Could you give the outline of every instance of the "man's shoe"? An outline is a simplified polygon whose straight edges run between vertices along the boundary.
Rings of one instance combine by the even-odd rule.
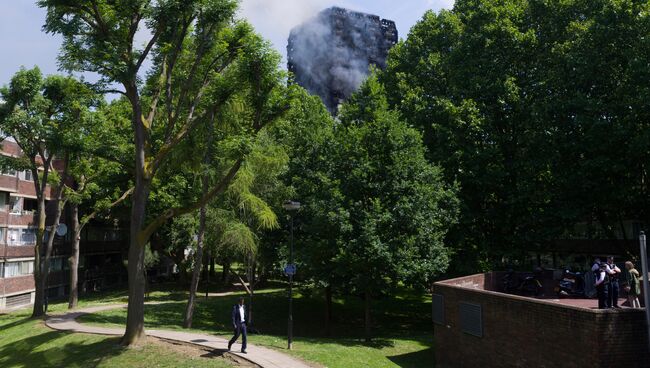
[[[228,345],[228,351],[232,350],[231,349],[232,343],[229,342]]]
[[[241,353],[246,354],[247,354],[247,351],[245,350],[241,350]]]
[[[618,305],[614,305],[616,306],[613,306],[613,308],[617,309],[621,309],[622,307]]]

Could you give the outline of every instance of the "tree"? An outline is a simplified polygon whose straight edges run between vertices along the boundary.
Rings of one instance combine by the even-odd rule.
[[[337,177],[342,198],[338,216],[340,230],[338,239],[340,251],[334,260],[353,291],[363,295],[365,302],[365,340],[371,339],[371,299],[401,281],[408,285],[429,289],[435,276],[445,272],[449,259],[449,253],[443,242],[448,230],[455,221],[457,204],[454,187],[444,183],[441,169],[427,162],[420,134],[400,120],[396,112],[388,110],[385,92],[375,77],[371,76],[343,108],[341,115],[341,124],[336,130],[336,149],[338,153]]]
[[[126,344],[136,343],[144,336],[143,321],[144,284],[143,267],[145,246],[154,232],[171,218],[194,211],[226,189],[246,158],[245,139],[254,140],[258,132],[287,110],[287,89],[282,87],[283,74],[278,71],[279,58],[245,23],[234,20],[238,2],[231,0],[154,1],[144,0],[111,1],[107,0],[70,1],[66,0],[40,0],[39,5],[47,9],[46,31],[63,35],[64,40],[60,56],[61,66],[67,70],[97,72],[105,84],[117,84],[131,106],[132,116],[134,190],[132,194],[131,226],[128,270],[129,276],[129,300],[126,331],[122,341]],[[147,203],[153,182],[171,155],[196,127],[206,122],[206,118],[223,106],[237,90],[241,92],[249,108],[239,127],[240,149],[232,160],[229,168],[204,196],[181,206],[154,213],[147,212]],[[144,25],[151,35],[143,48],[137,48],[136,34]],[[153,67],[145,73],[145,60],[151,60]],[[147,86],[140,84],[140,75],[147,75]]]
[[[93,93],[82,83],[70,77],[52,76],[43,78],[38,68],[27,70],[23,68],[14,75],[9,86],[0,91],[4,102],[0,108],[0,125],[5,135],[13,137],[23,152],[23,156],[16,158],[3,158],[4,165],[18,169],[27,169],[31,171],[38,204],[34,275],[36,288],[33,317],[44,315],[44,305],[49,269],[49,261],[56,229],[66,200],[66,174],[69,168],[71,151],[75,150],[74,141],[77,133],[85,127],[90,108],[97,102]],[[54,212],[52,217],[46,218],[46,199],[49,197],[53,199]],[[61,173],[54,169],[56,159],[60,163]],[[46,223],[52,227],[46,234]]]
[[[447,230],[455,222],[457,205],[454,186],[443,183],[441,169],[427,162],[420,134],[400,120],[397,114],[389,109],[383,88],[373,75],[342,109],[339,123],[333,124],[315,100],[304,99],[301,110],[287,116],[296,121],[287,127],[274,126],[278,138],[285,142],[292,142],[290,168],[288,179],[296,192],[296,197],[305,204],[299,216],[302,224],[297,245],[298,261],[302,276],[326,288],[326,296],[333,290],[362,296],[365,301],[365,337],[371,339],[371,301],[399,283],[419,288],[429,288],[434,277],[446,270],[449,254],[443,243]]]
[[[527,250],[540,249],[554,239],[573,236],[576,223],[600,223],[601,237],[611,238],[621,219],[648,219],[646,174],[647,151],[633,142],[647,138],[646,110],[643,100],[647,93],[648,73],[643,65],[647,60],[647,45],[636,35],[648,32],[647,3],[632,1],[568,1],[558,2],[513,0],[501,1],[458,0],[452,11],[428,12],[412,29],[408,37],[390,52],[387,70],[379,76],[387,91],[390,106],[398,110],[405,121],[421,131],[429,151],[428,159],[443,166],[446,182],[459,182],[462,208],[459,224],[450,233],[450,242],[454,244],[458,273],[493,267],[505,256],[520,258]],[[643,198],[631,204],[630,198]]]

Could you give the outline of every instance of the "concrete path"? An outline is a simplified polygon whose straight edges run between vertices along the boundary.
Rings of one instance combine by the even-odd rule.
[[[119,336],[124,334],[124,328],[109,328],[84,325],[76,321],[80,316],[118,308],[126,308],[126,303],[85,308],[59,315],[48,316],[45,322],[47,326],[55,330],[104,335]],[[247,354],[240,353],[241,344],[234,344],[230,353],[258,365],[263,368],[310,368],[311,366],[297,359],[275,350],[248,344],[247,349]],[[147,329],[145,334],[158,338],[192,344],[217,350],[222,352],[227,350],[228,340],[210,335],[179,331],[159,330],[151,330]]]

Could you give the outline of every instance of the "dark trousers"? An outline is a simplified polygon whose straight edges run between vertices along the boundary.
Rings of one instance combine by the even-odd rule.
[[[601,309],[605,309],[611,306],[609,304],[608,291],[609,285],[602,284],[597,286],[596,285],[596,289],[598,298],[598,308]]]
[[[620,288],[618,279],[613,278],[610,282],[608,286],[609,307],[618,307],[618,303],[619,293]]]
[[[242,336],[242,351],[246,350],[247,344],[247,332],[245,323],[239,323],[234,330],[234,334],[233,338],[229,341],[229,346],[230,346],[236,342],[240,335]]]

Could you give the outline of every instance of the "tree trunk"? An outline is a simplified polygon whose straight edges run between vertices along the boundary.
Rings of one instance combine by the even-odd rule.
[[[370,311],[371,301],[371,296],[370,291],[366,290],[365,295],[365,301],[364,305],[365,315],[365,341],[370,343],[371,339],[371,315]]]
[[[329,337],[331,334],[332,311],[332,290],[331,285],[327,285],[325,288],[326,310],[326,332]]]
[[[80,239],[81,227],[79,223],[79,211],[78,204],[72,202],[71,206],[72,228],[72,235],[73,233],[71,255],[69,259],[70,271],[69,301],[68,308],[73,309],[77,307],[78,301],[78,275],[80,243]]]
[[[51,256],[53,247],[53,243],[56,236],[56,231],[59,225],[64,203],[62,200],[61,196],[63,189],[59,187],[57,197],[55,200],[55,205],[56,207],[54,215],[54,220],[49,231],[47,243],[45,245],[45,249],[44,256],[42,260],[42,266],[41,289],[43,292],[44,300],[47,300],[48,285],[49,271],[49,263]]]
[[[197,250],[195,256],[191,283],[190,286],[190,293],[185,312],[183,326],[185,328],[191,328],[195,302],[200,276],[202,264],[202,259],[204,238],[206,223],[206,207],[205,205],[201,207],[200,214],[200,219],[197,243]]]
[[[248,275],[247,276],[249,283],[249,293],[248,322],[252,328],[253,324],[253,302],[255,282],[253,281],[255,277],[255,260],[251,254],[249,257],[249,266],[247,270]]]
[[[140,234],[144,221],[147,201],[149,192],[149,183],[141,180],[136,182],[136,187],[133,194],[130,230],[130,244],[128,258],[128,278],[129,290],[126,331],[122,339],[122,344],[127,345],[137,345],[145,338],[144,325],[144,299],[145,287],[144,262],[146,239],[141,239]]]
[[[190,288],[190,293],[185,312],[183,328],[191,328],[195,304],[196,294],[199,283],[201,269],[203,262],[202,258],[206,224],[207,210],[207,203],[200,207],[200,214],[196,256],[195,256],[193,273]],[[215,116],[212,114],[208,128],[208,133],[206,138],[207,148],[204,155],[203,162],[207,169],[211,163],[211,148],[213,141],[214,120]],[[210,178],[206,172],[202,177],[202,198],[208,194],[210,185]],[[209,271],[206,264],[206,275]]]
[[[125,85],[127,93],[133,107],[132,123],[135,134],[135,168],[135,184],[132,199],[130,230],[130,242],[128,258],[128,273],[129,295],[127,313],[127,321],[125,333],[121,341],[123,345],[138,345],[146,336],[144,330],[144,304],[145,282],[144,269],[145,247],[148,240],[142,233],[145,222],[147,205],[151,182],[146,164],[146,133],[142,121],[142,111],[136,85]]]
[[[41,258],[41,255],[43,247],[43,240],[45,229],[45,222],[46,218],[45,207],[45,199],[43,193],[38,196],[37,212],[38,210],[38,225],[36,237],[34,270],[35,289],[35,304],[34,302],[32,317],[39,317],[45,315],[44,307],[45,291],[43,287],[45,279],[44,274],[44,262]]]
[[[230,274],[230,262],[226,260],[226,261],[223,262],[222,277],[222,281],[226,286],[228,282]]]
[[[64,185],[65,175],[61,175],[61,179],[56,190],[54,220],[49,234],[47,243],[45,244],[44,255],[42,259],[38,259],[40,267],[40,272],[36,280],[36,295],[33,316],[41,316],[45,314],[44,304],[46,303],[49,271],[49,263],[57,227],[58,227],[63,208],[62,201],[64,190]],[[45,231],[46,219],[45,196],[47,185],[47,179],[49,170],[45,169],[40,186],[40,195],[38,195],[38,209],[39,213],[37,239],[36,253],[40,256]],[[66,173],[70,155],[66,155],[64,163],[64,173]],[[49,158],[44,165],[49,165],[50,161]],[[36,271],[37,266],[33,267]]]

